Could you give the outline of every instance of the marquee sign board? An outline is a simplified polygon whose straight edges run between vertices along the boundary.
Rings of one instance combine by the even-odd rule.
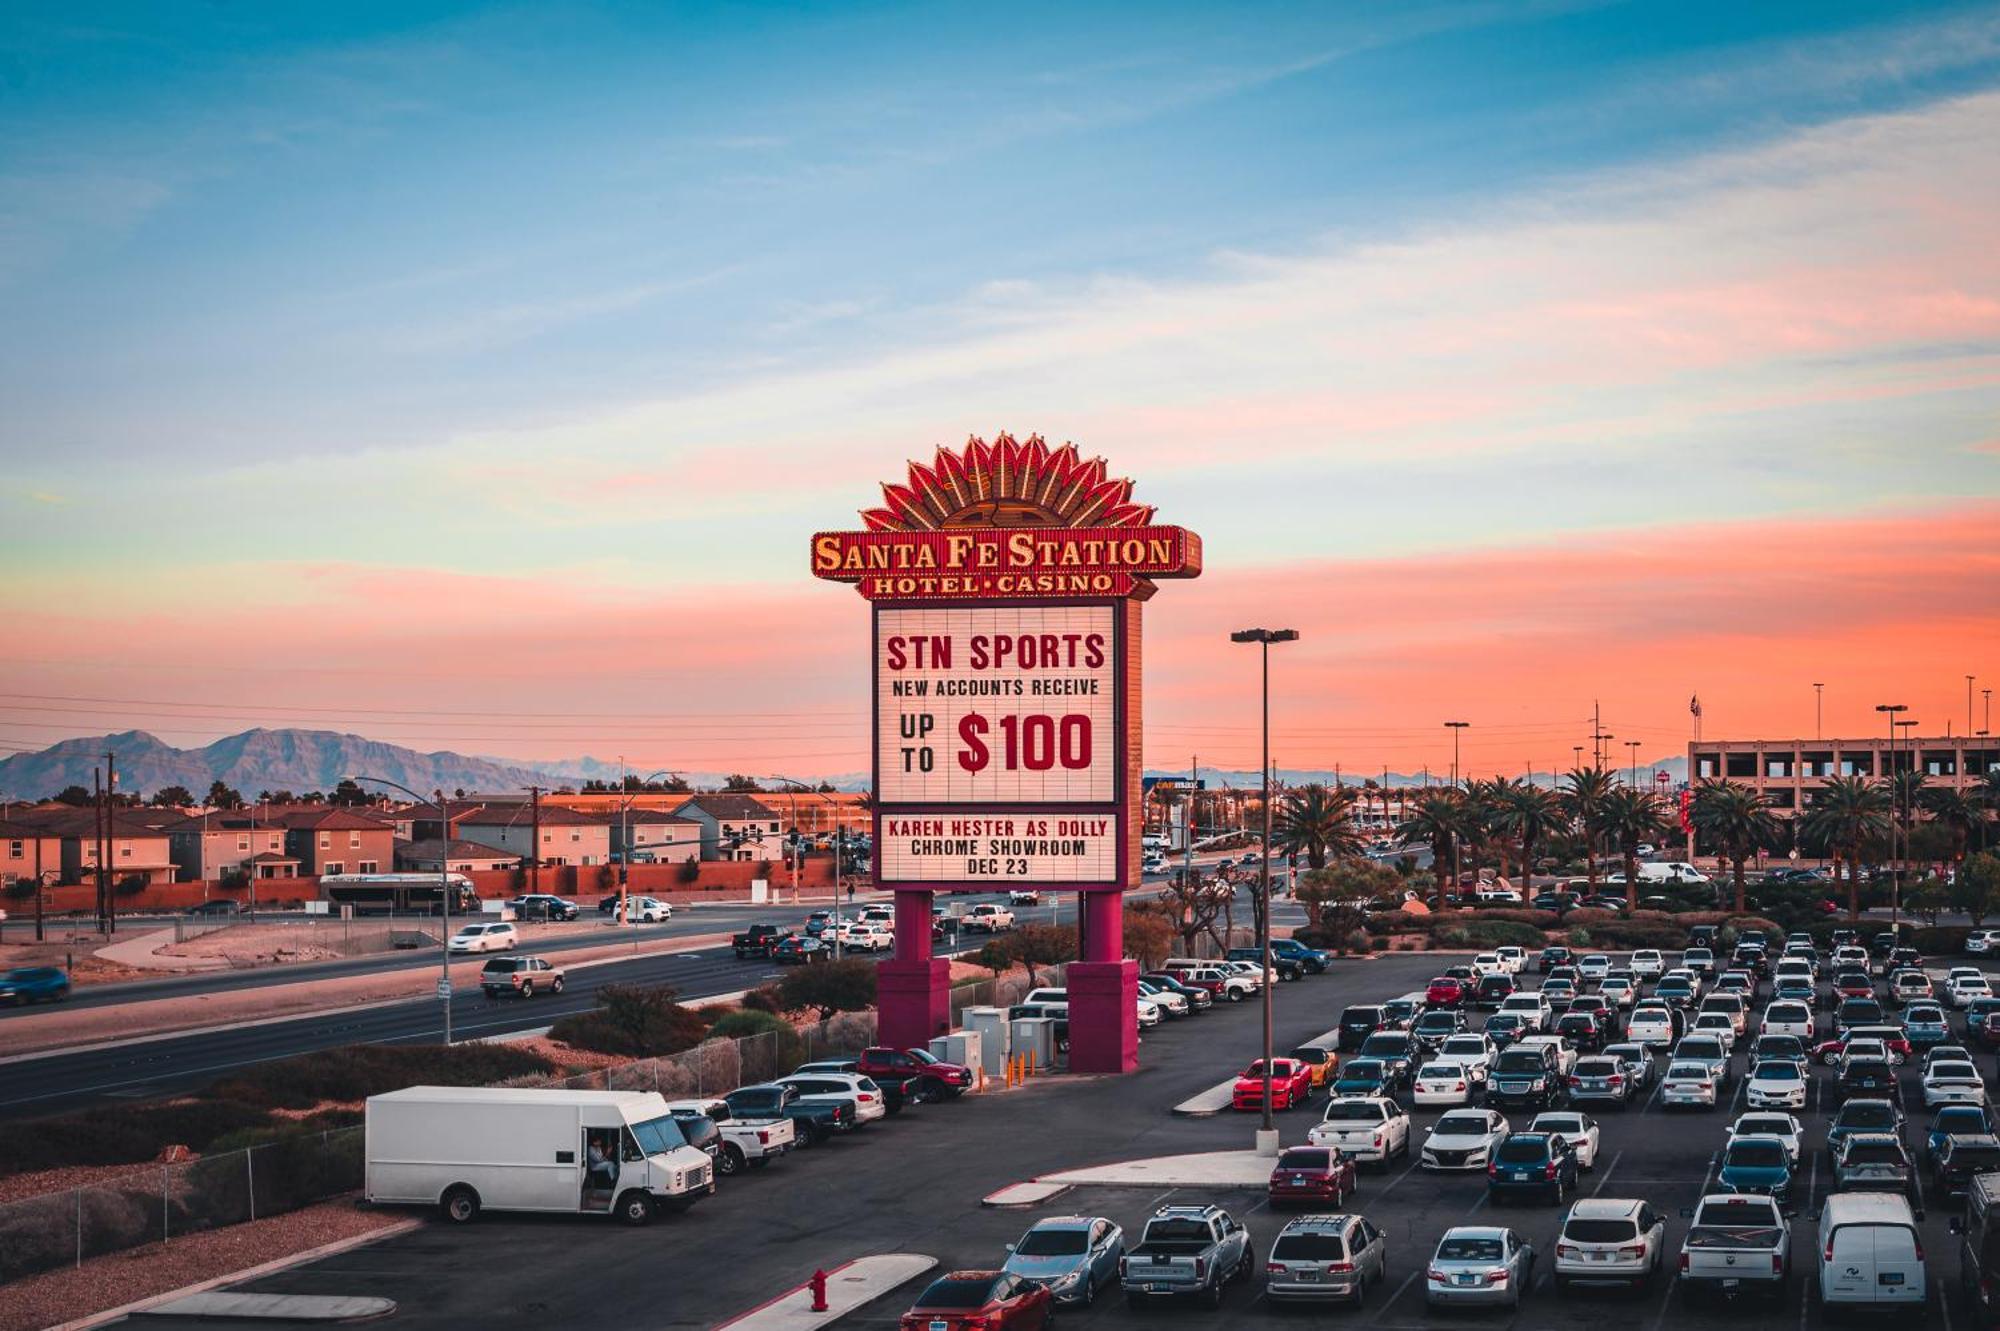
[[[1049,885],[1075,888],[1118,885],[1123,825],[1116,814],[1072,814],[994,807],[976,813],[899,813],[880,817],[874,856],[881,881],[953,885]]]
[[[1016,604],[910,608],[878,607],[875,612],[875,686],[877,801],[884,806],[1110,804],[1119,798],[1118,616],[1113,605]]]

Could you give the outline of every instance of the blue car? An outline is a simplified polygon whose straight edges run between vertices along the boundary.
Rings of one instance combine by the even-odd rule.
[[[1937,1159],[1947,1138],[1951,1136],[1975,1136],[1995,1133],[1995,1129],[1992,1116],[1984,1105],[1946,1105],[1937,1111],[1927,1128],[1923,1150],[1923,1162],[1927,1167]]]
[[[1354,1059],[1342,1065],[1332,1089],[1333,1097],[1360,1096],[1393,1096],[1394,1090],[1390,1082],[1390,1071],[1386,1064],[1376,1059]]]
[[[1716,1179],[1723,1191],[1742,1194],[1767,1195],[1781,1201],[1788,1196],[1793,1174],[1793,1161],[1785,1140],[1775,1135],[1748,1134],[1731,1139],[1724,1151]]]
[[[1289,960],[1298,964],[1305,973],[1316,974],[1323,973],[1332,960],[1331,954],[1308,947],[1294,939],[1273,939],[1270,944],[1274,957]]]
[[[1496,1202],[1524,1193],[1547,1197],[1559,1205],[1577,1185],[1578,1161],[1575,1151],[1562,1136],[1553,1133],[1515,1132],[1506,1137],[1494,1151],[1488,1167],[1488,1194]]]
[[[1058,1302],[1089,1306],[1101,1290],[1117,1281],[1125,1247],[1123,1231],[1117,1224],[1103,1217],[1057,1216],[1037,1221],[1017,1244],[1010,1245],[1004,1271],[1047,1286]]]
[[[61,967],[44,966],[16,968],[0,974],[0,1002],[19,1004],[60,1001],[68,996],[70,989],[70,979]]]
[[[1950,1038],[1949,1026],[1944,1012],[1934,1004],[1920,1003],[1911,1005],[1904,1013],[1903,1024],[1906,1036],[1914,1047],[1921,1049],[1941,1043]]]

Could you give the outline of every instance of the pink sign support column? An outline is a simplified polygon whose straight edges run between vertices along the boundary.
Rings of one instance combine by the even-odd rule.
[[[896,1049],[925,1048],[933,1036],[948,1033],[950,1027],[949,960],[932,956],[931,931],[932,892],[925,888],[897,888],[894,900],[895,958],[878,964],[878,1041]]]
[[[1081,893],[1084,919],[1084,957],[1069,966],[1065,983],[1068,993],[1071,1072],[1085,1073],[1128,1073],[1137,1069],[1138,1061],[1136,1018],[1138,963],[1123,957],[1122,914],[1123,894],[1119,890]]]

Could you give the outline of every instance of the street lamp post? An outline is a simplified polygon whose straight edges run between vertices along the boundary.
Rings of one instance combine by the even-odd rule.
[[[1454,790],[1459,789],[1460,773],[1460,741],[1462,730],[1471,723],[1461,720],[1448,720],[1443,724],[1451,729],[1453,741],[1453,754],[1451,770],[1451,784]],[[1451,886],[1451,894],[1454,898],[1460,893],[1462,870],[1462,860],[1459,836],[1452,837],[1453,853],[1453,880]],[[1444,901],[1444,894],[1440,892],[1439,901]]]
[[[1895,931],[1900,899],[1901,863],[1897,850],[1897,838],[1900,828],[1896,763],[1896,717],[1909,709],[1905,704],[1880,704],[1875,707],[1876,711],[1887,715],[1889,720],[1888,737],[1889,744],[1885,759],[1884,777],[1891,797],[1891,825],[1890,846],[1892,878],[1892,932]]]
[[[846,839],[844,827],[837,804],[825,793],[798,779],[773,774],[764,779],[779,781],[817,795],[828,804],[835,806],[835,860],[832,915],[834,960],[842,960],[844,951],[839,934],[841,923],[841,881]],[[794,833],[798,832],[794,806]],[[801,864],[804,850],[800,846],[799,851]],[[795,896],[799,894],[795,880]]]
[[[439,906],[441,913],[441,977],[437,988],[443,1011],[443,1044],[452,1045],[452,984],[450,975],[449,928],[451,897],[449,874],[449,849],[451,841],[451,821],[443,793],[440,788],[434,794],[441,822],[441,839],[439,869]],[[399,790],[420,805],[425,799],[408,787],[397,782],[377,777],[354,775],[344,779],[356,782],[369,781]]]
[[[1822,733],[1823,703],[1823,692],[1824,684],[1816,681],[1813,685],[1815,692],[1815,741],[1820,742],[1823,737]]]
[[[620,849],[618,879],[620,915],[626,926],[633,930],[631,937],[635,953],[638,945],[637,932],[638,923],[630,908],[628,880],[628,867],[632,854],[631,836],[629,828],[629,811],[638,793],[657,778],[675,776],[679,773],[673,769],[662,769],[648,775],[639,781],[637,787],[623,791],[620,806]],[[621,785],[628,784],[628,775],[623,770],[623,760],[621,756]]]
[[[1260,877],[1260,906],[1259,945],[1262,973],[1262,1052],[1263,1086],[1261,1127],[1256,1138],[1259,1154],[1277,1154],[1277,1132],[1272,1119],[1273,1001],[1274,980],[1270,947],[1272,827],[1269,700],[1269,645],[1298,640],[1297,630],[1258,628],[1231,633],[1231,642],[1260,644],[1261,661],[1263,820],[1263,847],[1259,857]]]
[[[1635,740],[1629,740],[1624,742],[1632,752],[1630,782],[1634,790],[1638,788],[1636,777],[1638,753],[1643,741]]]

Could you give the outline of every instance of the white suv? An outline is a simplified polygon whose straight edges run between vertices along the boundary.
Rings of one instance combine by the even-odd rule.
[[[1642,1287],[1664,1270],[1665,1220],[1647,1201],[1618,1198],[1588,1198],[1575,1202],[1566,1216],[1555,1245],[1554,1282],[1559,1291],[1579,1281],[1610,1281]]]
[[[464,926],[451,937],[448,944],[448,951],[455,953],[473,953],[510,950],[520,945],[516,927],[510,923],[472,923]]]
[[[1661,952],[1656,949],[1638,949],[1631,954],[1630,967],[1634,975],[1642,979],[1656,979],[1664,973],[1665,965]]]

